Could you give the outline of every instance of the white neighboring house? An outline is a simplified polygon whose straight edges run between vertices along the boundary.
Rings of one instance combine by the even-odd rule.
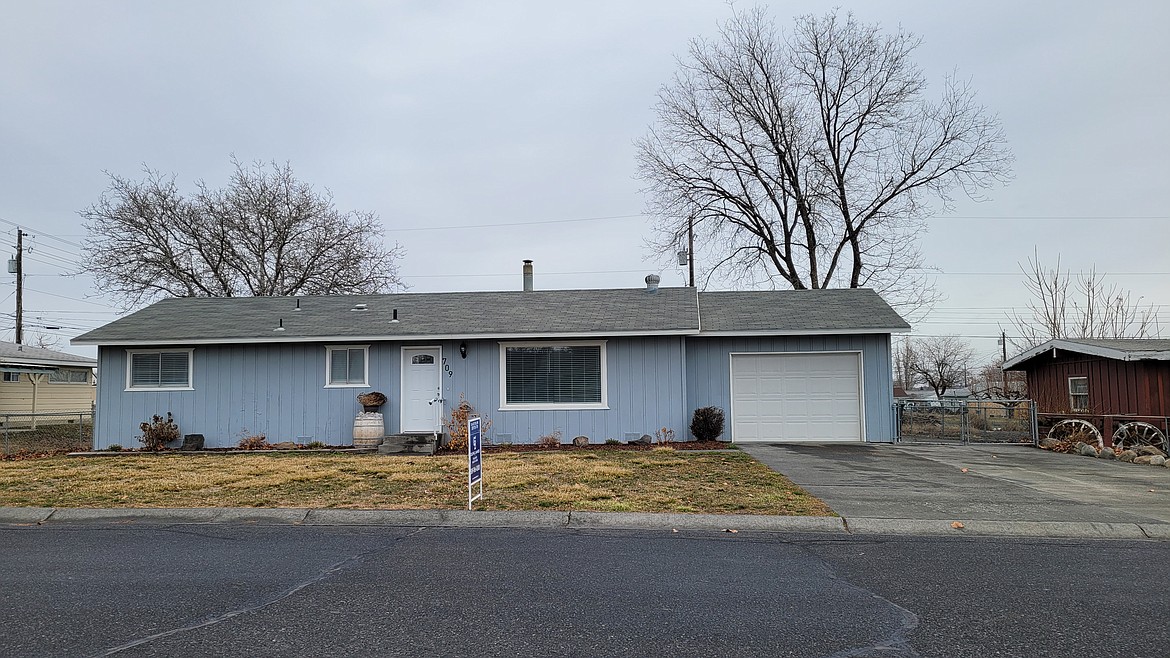
[[[91,412],[95,401],[94,370],[98,361],[90,358],[32,346],[0,341],[0,414],[18,414],[64,412]]]

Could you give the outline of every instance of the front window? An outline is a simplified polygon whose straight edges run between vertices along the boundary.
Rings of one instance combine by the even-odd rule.
[[[129,353],[128,376],[127,389],[191,389],[191,370],[192,350],[174,351],[155,351],[133,351]]]
[[[1070,400],[1070,407],[1073,412],[1087,412],[1089,408],[1088,393],[1089,395],[1088,382],[1087,377],[1070,377],[1068,380]]]
[[[604,408],[606,404],[605,342],[575,342],[559,344],[544,343],[534,344],[502,344],[502,400],[504,408]]]
[[[3,372],[3,382],[11,383],[20,382],[20,373],[16,372]]]
[[[89,372],[84,370],[59,370],[61,369],[49,373],[48,381],[52,383],[88,383],[88,378]]]
[[[368,372],[367,365],[368,346],[337,346],[327,348],[327,386],[343,387],[348,386],[366,386]]]

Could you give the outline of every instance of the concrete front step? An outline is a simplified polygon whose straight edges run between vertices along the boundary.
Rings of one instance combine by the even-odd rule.
[[[436,452],[437,444],[434,435],[389,435],[384,438],[377,452],[384,455],[397,454],[423,454],[432,455]]]

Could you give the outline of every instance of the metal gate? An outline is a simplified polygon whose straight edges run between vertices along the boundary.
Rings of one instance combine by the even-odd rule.
[[[1032,400],[900,400],[893,405],[898,442],[952,444],[1034,444],[1038,441],[1036,410]]]

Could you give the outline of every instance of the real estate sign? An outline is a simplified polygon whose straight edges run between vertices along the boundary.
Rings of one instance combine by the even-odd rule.
[[[483,499],[482,470],[481,418],[477,417],[468,419],[468,453],[469,467],[468,494],[469,498],[468,509],[472,510],[472,503],[477,499]],[[473,494],[474,488],[477,483],[479,487],[478,494]]]

